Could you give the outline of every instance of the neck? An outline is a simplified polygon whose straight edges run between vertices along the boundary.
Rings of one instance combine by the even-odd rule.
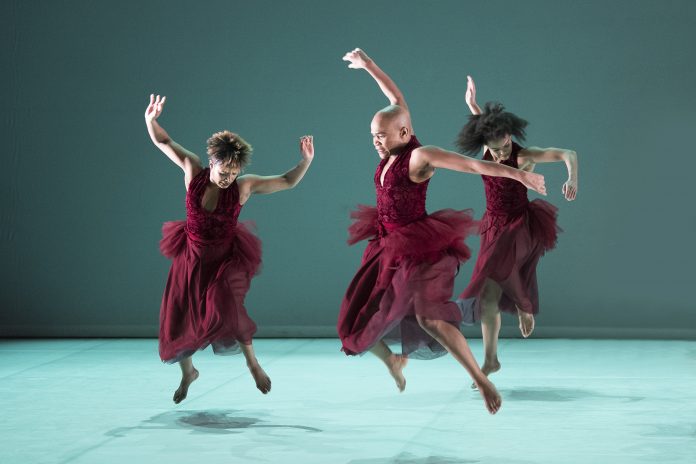
[[[404,143],[403,144],[396,147],[393,148],[395,149],[390,150],[390,156],[397,156],[403,153],[406,149],[409,144],[410,140],[410,139]]]

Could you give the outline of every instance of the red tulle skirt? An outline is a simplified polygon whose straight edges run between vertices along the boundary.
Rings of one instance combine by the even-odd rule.
[[[458,302],[465,316],[470,315],[472,319],[466,322],[480,321],[482,307],[480,303],[486,280],[489,279],[497,283],[503,291],[499,304],[500,310],[516,314],[517,308],[528,313],[538,314],[539,308],[536,268],[539,260],[545,252],[555,247],[558,234],[561,230],[557,225],[557,208],[546,201],[535,199],[518,215],[496,215],[486,212],[483,217],[480,225],[481,241],[480,250],[470,283],[460,296]]]
[[[160,252],[173,260],[162,300],[160,315],[159,348],[161,360],[170,363],[177,362],[210,345],[216,354],[234,354],[240,351],[239,343],[250,344],[257,327],[248,315],[243,303],[252,278],[259,270],[261,262],[261,242],[244,223],[238,223],[234,236],[225,240],[208,242],[193,239],[186,233],[186,221],[174,221],[163,224],[163,237],[160,243]]]
[[[470,251],[464,242],[467,236],[477,231],[477,224],[470,211],[441,210],[409,224],[388,230],[378,223],[376,208],[362,206],[350,215],[354,221],[349,230],[349,244],[366,239],[370,239],[363,256],[361,266],[349,286],[341,306],[337,327],[345,353],[349,355],[362,354],[382,339],[387,343],[400,343],[402,352],[412,358],[431,359],[445,354],[446,350],[420,327],[416,316],[446,321],[458,327],[461,321],[461,313],[457,304],[451,301],[454,281],[459,265],[470,257]]]

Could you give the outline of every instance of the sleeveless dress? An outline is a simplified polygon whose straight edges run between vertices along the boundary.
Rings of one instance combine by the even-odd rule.
[[[425,208],[426,194],[429,181],[415,183],[409,179],[409,163],[412,151],[421,145],[413,136],[385,173],[384,186],[379,181],[388,159],[381,160],[374,177],[378,207],[359,206],[351,215],[354,221],[349,230],[349,245],[369,238],[360,267],[350,284],[342,302],[336,329],[342,342],[342,350],[348,355],[362,354],[382,339],[387,343],[400,343],[403,354],[419,359],[431,359],[446,354],[446,350],[419,326],[416,315],[446,321],[458,327],[461,321],[461,312],[456,303],[451,301],[454,281],[459,265],[470,257],[470,251],[463,241],[468,235],[476,232],[477,225],[470,211],[441,210],[428,215]]]
[[[518,308],[526,313],[537,314],[539,309],[536,269],[539,259],[549,250],[555,247],[558,234],[561,230],[556,224],[557,208],[544,200],[536,199],[530,202],[527,196],[527,188],[521,183],[511,179],[483,175],[486,197],[486,211],[481,219],[480,230],[481,240],[479,253],[473,273],[472,279],[457,301],[465,315],[465,322],[470,323],[480,320],[482,308],[480,304],[482,293],[486,279],[490,279],[499,284],[502,289],[502,295],[499,304],[500,310],[516,314]],[[501,163],[514,168],[518,168],[518,155],[522,148],[514,142],[511,157]],[[490,152],[486,151],[484,159],[492,159]]]
[[[239,343],[250,344],[256,329],[243,304],[252,277],[259,272],[261,261],[261,242],[249,229],[246,223],[238,223],[237,219],[242,208],[239,202],[239,192],[236,180],[227,189],[221,189],[215,210],[211,212],[202,207],[202,197],[208,184],[210,171],[207,167],[190,182],[186,198],[186,221],[164,222],[160,250],[167,257],[173,259],[163,296],[160,313],[159,348],[160,357],[164,362],[171,363],[179,361],[212,344],[215,354],[234,354],[240,351]]]

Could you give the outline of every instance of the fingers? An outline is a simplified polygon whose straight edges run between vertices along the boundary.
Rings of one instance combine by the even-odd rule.
[[[574,185],[567,183],[565,183],[562,188],[562,192],[564,196],[567,201],[572,201],[576,198],[577,192],[577,187]]]
[[[360,51],[362,51],[358,48],[348,52],[344,55],[343,60],[347,61],[351,61],[355,60],[358,56]]]
[[[359,67],[358,62],[366,60],[366,56],[363,51],[359,48],[355,48],[354,50],[348,52],[343,56],[342,60],[350,62],[349,67],[354,69]]]
[[[154,103],[156,111],[158,114],[162,111],[162,107],[166,100],[166,97],[162,97],[159,95],[157,95]]]
[[[150,100],[149,105],[152,105],[154,102],[154,94],[151,94],[150,96]]]
[[[305,135],[300,138],[300,146],[301,150],[305,151],[306,150],[311,150],[313,147],[313,136],[311,135]]]

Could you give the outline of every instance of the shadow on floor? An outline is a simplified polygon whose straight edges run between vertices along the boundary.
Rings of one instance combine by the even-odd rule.
[[[680,423],[682,424],[640,424],[653,429],[640,434],[644,437],[677,438],[696,439],[696,424]]]
[[[144,421],[141,425],[134,427],[124,427],[113,429],[106,433],[107,436],[122,437],[128,433],[135,430],[172,429],[189,429],[195,433],[207,433],[226,434],[239,433],[246,429],[259,428],[297,429],[309,432],[322,432],[322,430],[312,427],[290,424],[275,424],[253,417],[245,417],[241,415],[242,411],[232,410],[212,410],[210,411],[172,411],[156,415]]]
[[[379,458],[359,459],[348,461],[348,464],[470,464],[479,463],[482,461],[454,457],[438,456],[419,457],[407,452],[403,452],[393,457]]]
[[[616,400],[623,400],[626,402],[637,402],[645,399],[645,397],[638,396],[610,395],[600,393],[595,391],[579,389],[539,387],[535,388],[525,388],[505,390],[501,390],[504,399],[509,399],[515,401],[530,401],[553,402],[566,402],[579,400],[604,398]]]

